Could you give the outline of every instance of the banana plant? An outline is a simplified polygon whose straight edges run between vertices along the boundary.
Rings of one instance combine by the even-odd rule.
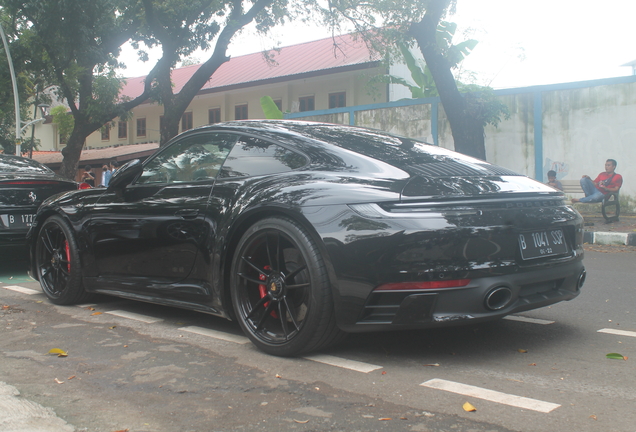
[[[409,89],[413,98],[422,98],[438,96],[438,92],[430,71],[423,59],[415,58],[405,43],[398,43],[398,47],[401,53],[406,65],[410,72],[411,80],[401,77],[389,74],[377,77],[373,81],[378,82],[402,85]],[[462,42],[456,45],[451,44],[458,25],[454,23],[443,21],[438,26],[436,36],[437,42],[443,53],[451,68],[457,68],[460,63],[468,56],[478,43],[476,39],[470,39]]]
[[[264,114],[266,119],[283,119],[284,117],[283,113],[278,107],[274,101],[271,96],[264,96],[260,98],[260,103]]]

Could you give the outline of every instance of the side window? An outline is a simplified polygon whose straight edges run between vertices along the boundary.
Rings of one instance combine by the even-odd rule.
[[[228,155],[219,175],[220,178],[254,176],[272,174],[290,171],[305,166],[308,162],[306,157],[300,154],[270,142],[251,137],[241,137]]]
[[[144,167],[144,171],[136,184],[181,183],[213,179],[217,176],[220,168],[238,137],[238,135],[214,133],[203,133],[188,137],[171,145],[153,158]]]

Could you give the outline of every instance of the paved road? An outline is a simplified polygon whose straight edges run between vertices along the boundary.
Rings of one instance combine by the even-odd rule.
[[[634,366],[636,359],[636,252],[625,248],[599,247],[585,255],[589,276],[582,295],[573,301],[526,313],[512,320],[442,330],[352,335],[344,345],[308,358],[282,359],[264,355],[251,346],[233,323],[202,314],[104,297],[85,307],[60,307],[51,305],[25,274],[26,263],[19,260],[4,264],[0,270],[0,430],[4,430],[2,407],[13,406],[25,418],[12,420],[21,426],[37,417],[37,424],[16,431],[175,431],[291,430],[304,431],[598,431],[635,431],[636,374]],[[68,352],[67,358],[46,354],[54,347]],[[607,360],[606,353],[622,353],[628,360]],[[461,406],[469,401],[477,411],[465,412]]]

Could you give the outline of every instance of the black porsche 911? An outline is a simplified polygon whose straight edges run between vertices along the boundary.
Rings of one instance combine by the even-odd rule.
[[[143,163],[133,160],[114,173],[108,188],[69,192],[42,204],[29,234],[33,274],[53,304],[83,303],[91,293],[101,293],[210,313],[236,320],[257,347],[273,355],[288,356],[324,348],[350,332],[427,328],[489,320],[575,298],[584,282],[582,217],[564,202],[564,194],[513,171],[434,146],[374,130],[346,126],[281,120],[229,122],[186,131]]]
[[[11,155],[0,154],[0,249],[12,248],[16,246],[25,246],[27,232],[33,221],[39,205],[47,198],[60,192],[79,189],[77,183],[57,176],[52,170],[36,161],[27,158]]]

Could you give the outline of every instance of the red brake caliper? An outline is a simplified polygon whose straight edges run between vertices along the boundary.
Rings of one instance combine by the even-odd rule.
[[[263,284],[259,284],[258,289],[259,289],[260,299],[264,298],[267,294],[267,287]],[[264,282],[268,278],[263,274],[259,274],[259,280]],[[270,314],[273,318],[277,319],[278,317],[277,313],[275,311],[271,311]],[[272,268],[268,265],[264,267],[264,270],[268,271]],[[269,302],[265,302],[263,306],[267,308],[269,304]]]
[[[68,264],[67,263],[68,270],[69,274],[71,270],[70,248],[67,240],[65,240],[65,253]]]

